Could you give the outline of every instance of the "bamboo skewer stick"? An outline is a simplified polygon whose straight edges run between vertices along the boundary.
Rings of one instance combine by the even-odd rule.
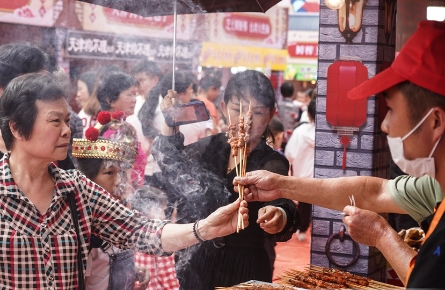
[[[244,161],[243,154],[243,148],[238,148],[239,150],[240,163],[239,174],[240,172],[239,176],[243,176],[243,165]],[[238,133],[242,132],[244,129],[244,123],[240,123],[241,118],[243,121],[242,114],[242,103],[240,99],[240,112],[238,124]],[[243,199],[243,195],[244,187],[242,184],[239,189],[239,197],[242,202]],[[244,229],[244,224],[243,219],[241,214],[239,213],[239,217],[241,215],[241,223],[239,224],[239,228]],[[239,133],[238,135],[238,143],[239,143],[242,136],[241,137]]]

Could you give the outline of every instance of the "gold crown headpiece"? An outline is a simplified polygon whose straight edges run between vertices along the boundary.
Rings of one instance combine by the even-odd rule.
[[[122,112],[117,111],[112,114],[108,112],[103,111],[98,114],[96,125],[86,130],[85,135],[86,139],[73,138],[72,155],[77,158],[88,158],[109,159],[128,162],[132,167],[138,154],[137,149],[137,140],[135,129],[125,122],[125,116]]]

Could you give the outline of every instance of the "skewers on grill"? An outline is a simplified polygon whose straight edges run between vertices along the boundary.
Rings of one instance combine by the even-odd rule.
[[[285,275],[279,277],[279,284],[280,284],[309,289],[339,289],[343,288],[356,289],[403,289],[403,288],[387,284],[372,280],[371,279],[336,269],[326,268],[312,265],[304,271],[290,270],[284,271]]]

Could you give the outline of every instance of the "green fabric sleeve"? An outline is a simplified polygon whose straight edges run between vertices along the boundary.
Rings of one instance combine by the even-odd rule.
[[[397,205],[403,209],[419,223],[429,216],[434,213],[434,209],[438,202],[441,202],[444,196],[439,183],[433,178],[427,175],[417,178],[407,175],[402,175],[388,182],[388,189],[392,199]]]

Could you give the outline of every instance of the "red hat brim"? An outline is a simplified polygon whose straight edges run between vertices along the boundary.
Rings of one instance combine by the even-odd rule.
[[[407,79],[399,74],[395,71],[394,71],[392,67],[389,67],[372,78],[364,82],[351,90],[347,93],[347,97],[354,100],[366,98],[372,96],[376,94],[384,91],[398,84],[407,80]]]

